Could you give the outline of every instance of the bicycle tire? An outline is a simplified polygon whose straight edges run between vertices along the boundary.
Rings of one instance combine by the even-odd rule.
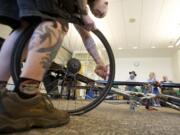
[[[110,73],[109,78],[107,82],[105,87],[105,91],[102,94],[102,95],[86,106],[75,110],[71,110],[68,112],[72,115],[80,115],[90,111],[99,105],[104,99],[110,90],[112,86],[113,80],[114,82],[115,72],[115,62],[113,52],[108,42],[102,33],[98,30],[93,30],[95,31],[92,31],[102,42],[107,52],[108,56],[110,60]],[[26,29],[21,36],[17,41],[16,44],[16,48],[14,49],[11,61],[11,73],[13,80],[15,83],[16,84],[18,82],[20,73],[21,73],[21,56],[25,47],[26,44],[29,40],[33,32],[37,25],[33,25],[26,28]]]
[[[12,51],[11,64],[11,68],[10,70],[12,78],[14,82],[14,84],[17,84],[19,80],[19,76],[21,72],[21,56],[26,44],[29,40],[34,31],[37,26],[37,24],[31,24],[33,25],[29,26],[26,28],[24,30],[21,34],[16,41],[16,44],[15,42],[16,46],[14,48],[13,53]]]

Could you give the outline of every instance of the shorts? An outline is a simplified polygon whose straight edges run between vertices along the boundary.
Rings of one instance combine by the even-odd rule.
[[[18,28],[16,27],[20,26],[20,20],[23,19],[29,22],[33,22],[38,21],[44,19],[56,19],[63,25],[69,26],[67,21],[60,18],[57,19],[56,13],[58,8],[58,6],[56,2],[58,0],[0,0],[0,23],[3,24],[8,25],[13,28]]]

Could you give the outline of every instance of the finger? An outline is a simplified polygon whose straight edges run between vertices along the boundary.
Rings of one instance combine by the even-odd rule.
[[[87,26],[86,26],[89,31],[95,29],[95,27],[94,23],[89,23],[91,24],[87,24]]]
[[[88,26],[87,24],[82,27],[88,31],[90,31],[90,29],[89,24]]]

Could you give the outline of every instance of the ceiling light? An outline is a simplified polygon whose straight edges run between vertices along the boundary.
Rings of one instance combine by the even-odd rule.
[[[155,46],[150,47],[153,49],[157,47]]]
[[[133,49],[137,49],[139,47],[135,46],[134,45]]]
[[[121,48],[118,48],[118,50],[122,50],[124,48],[119,47]]]
[[[168,48],[174,48],[174,46],[173,45],[169,45]]]
[[[133,23],[137,21],[136,20],[135,18],[129,18],[129,23]]]
[[[180,44],[180,39],[179,37],[175,44],[177,46],[179,46]]]

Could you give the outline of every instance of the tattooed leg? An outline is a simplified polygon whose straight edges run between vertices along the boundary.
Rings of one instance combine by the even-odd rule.
[[[36,28],[36,29],[31,38],[28,47],[28,54],[27,56],[26,63],[24,66],[21,76],[21,78],[30,78],[39,81],[41,81],[43,78],[44,73],[47,71],[52,61],[56,55],[57,51],[58,51],[62,41],[65,34],[65,33],[62,29],[62,27],[60,23],[56,22],[47,21],[42,23]]]

